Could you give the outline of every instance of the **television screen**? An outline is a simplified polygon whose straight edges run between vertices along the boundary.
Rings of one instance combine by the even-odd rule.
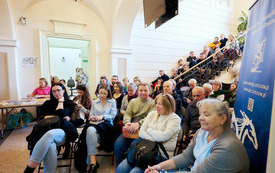
[[[166,9],[166,13],[164,14],[155,21],[155,28],[157,28],[167,21],[169,20],[178,14],[178,0],[165,0]]]
[[[144,15],[145,27],[147,27],[153,22],[161,16],[165,14],[166,12],[165,0],[143,0]]]

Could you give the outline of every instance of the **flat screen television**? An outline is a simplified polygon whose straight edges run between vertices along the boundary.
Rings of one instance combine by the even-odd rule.
[[[161,16],[165,14],[166,12],[166,4],[165,6],[166,0],[143,0],[144,15],[145,27],[145,28],[147,27],[157,19]]]
[[[178,15],[178,0],[165,0],[165,4],[166,10],[165,14],[164,14],[157,19],[156,18],[155,24],[155,28],[157,28],[162,25],[162,24],[166,22],[177,15]]]

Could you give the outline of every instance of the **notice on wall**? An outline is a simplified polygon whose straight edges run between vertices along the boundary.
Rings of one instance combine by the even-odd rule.
[[[21,62],[23,67],[33,67],[37,66],[38,62],[38,58],[36,57],[24,57],[23,59],[22,57],[22,62]]]
[[[275,58],[275,51],[274,47],[275,43],[275,36],[274,32],[275,28],[275,0],[259,0],[250,10],[246,40],[242,61],[242,63],[234,112],[235,113],[232,118],[232,124],[238,137],[244,145],[249,156],[251,166],[250,171],[253,173],[265,173],[266,169],[271,117],[273,103],[275,70],[274,66]]]

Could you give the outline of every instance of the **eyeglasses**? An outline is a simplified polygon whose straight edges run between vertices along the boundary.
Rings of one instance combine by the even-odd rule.
[[[52,90],[52,93],[57,93],[58,91],[58,93],[63,89],[58,89],[56,90]]]

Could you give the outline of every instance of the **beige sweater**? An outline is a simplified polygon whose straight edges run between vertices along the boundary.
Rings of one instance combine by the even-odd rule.
[[[173,113],[172,113],[168,115],[158,115],[157,111],[153,111],[148,114],[143,123],[140,129],[139,136],[142,138],[152,141],[161,142],[166,150],[170,158],[173,156],[173,153],[176,146],[177,138],[178,134],[180,130],[180,124],[181,120],[179,116],[177,114]],[[162,153],[161,153],[164,157],[166,156]]]

